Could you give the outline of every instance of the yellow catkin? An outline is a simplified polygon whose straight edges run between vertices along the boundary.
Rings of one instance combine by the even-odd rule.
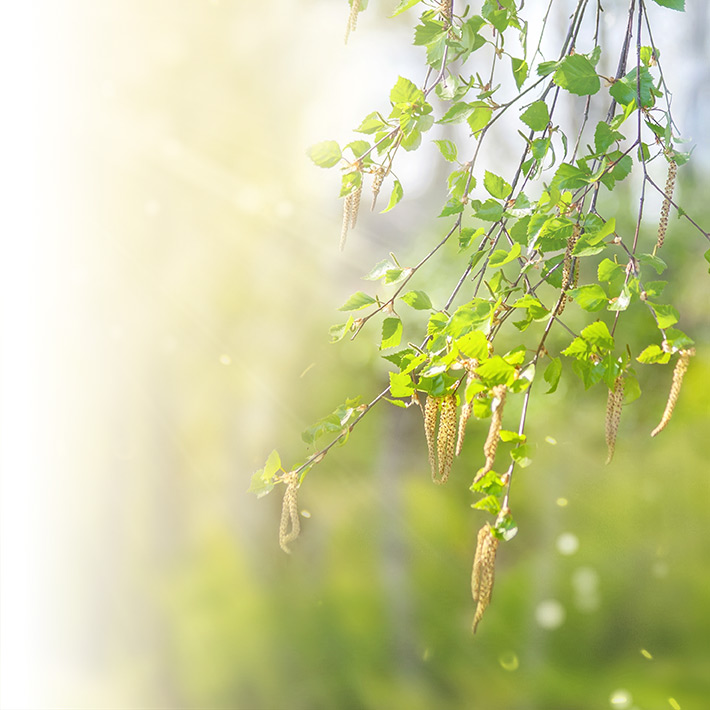
[[[358,15],[360,11],[361,0],[351,0],[350,12],[346,29],[345,40],[346,45],[348,40],[351,32],[355,31],[357,24]]]
[[[683,379],[686,371],[687,371],[690,358],[695,354],[695,348],[680,351],[679,356],[674,369],[672,383],[666,406],[659,425],[650,433],[653,438],[662,431],[667,425],[673,413],[680,392]]]
[[[352,220],[352,212],[353,200],[352,193],[348,193],[344,199],[343,216],[340,240],[340,250],[343,251],[346,243],[348,231]]]
[[[359,184],[352,192],[352,200],[351,211],[350,228],[354,229],[356,225],[358,216],[361,199],[362,189],[362,184]]]
[[[663,245],[668,225],[668,221],[671,202],[675,185],[677,170],[677,163],[671,159],[669,162],[667,178],[665,189],[665,196],[662,205],[657,238],[656,250],[660,249]]]
[[[561,293],[562,293],[555,315],[561,315],[564,310],[567,298],[565,293],[572,285],[574,279],[575,281],[578,271],[578,260],[573,264],[573,257],[572,253],[581,232],[581,225],[575,224],[572,235],[568,238],[567,245],[563,259],[563,267]]]
[[[465,435],[465,430],[472,413],[473,406],[471,402],[465,402],[462,406],[459,422],[458,433],[456,447],[456,456],[460,456]]]
[[[436,430],[437,420],[440,403],[440,398],[433,397],[429,394],[425,401],[423,413],[426,438],[430,465],[432,473],[432,478],[436,480],[437,469],[436,460]]]
[[[478,625],[491,600],[495,574],[495,561],[499,541],[493,534],[490,524],[486,523],[478,533],[477,544],[472,571],[471,588],[473,601],[477,603],[472,629],[475,634]]]
[[[377,166],[373,172],[374,175],[372,185],[372,196],[371,211],[375,210],[376,202],[386,176],[387,172],[384,166]]]
[[[609,390],[607,403],[605,427],[606,431],[606,439],[608,454],[606,464],[610,463],[614,455],[617,435],[621,414],[624,389],[624,380],[622,375],[615,379],[613,388]]]
[[[494,397],[493,403],[494,409],[492,415],[488,434],[483,449],[486,460],[484,467],[479,471],[474,479],[474,484],[492,470],[494,463],[499,440],[499,434],[501,429],[503,410],[507,391],[505,385],[497,385],[491,391]]]
[[[434,482],[440,484],[444,484],[448,479],[453,462],[457,430],[456,423],[457,408],[456,407],[456,395],[450,394],[442,398],[441,403],[439,425],[437,439],[438,479],[434,477]]]
[[[280,525],[279,530],[279,545],[284,552],[290,554],[290,550],[287,545],[299,536],[300,530],[300,521],[298,513],[297,497],[298,487],[298,476],[295,474],[287,474],[283,479],[286,484],[286,488],[283,499]]]

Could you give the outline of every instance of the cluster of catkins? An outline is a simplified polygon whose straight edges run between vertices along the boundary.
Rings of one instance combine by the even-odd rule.
[[[433,482],[441,485],[448,480],[455,454],[461,455],[466,426],[472,411],[472,402],[464,401],[457,427],[457,403],[455,394],[449,393],[440,397],[428,395],[422,407],[426,437]],[[475,631],[491,599],[494,577],[495,558],[499,540],[493,528],[487,523],[479,530],[472,574],[472,596],[477,605],[473,625]],[[488,434],[483,447],[485,461],[474,477],[474,484],[493,469],[502,425],[502,419],[507,391],[505,384],[492,387],[491,418]]]

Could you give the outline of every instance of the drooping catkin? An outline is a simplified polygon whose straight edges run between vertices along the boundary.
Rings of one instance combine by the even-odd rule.
[[[362,191],[362,184],[359,184],[352,192],[352,198],[351,213],[350,228],[354,229],[356,225],[358,216],[361,199]]]
[[[456,445],[456,456],[460,456],[465,435],[465,430],[472,413],[473,407],[472,402],[465,401],[462,407],[459,422],[458,433]]]
[[[372,196],[371,211],[374,211],[377,199],[387,173],[387,171],[384,166],[377,166],[373,172],[374,175],[372,185]]]
[[[282,478],[286,484],[286,489],[284,493],[279,531],[279,544],[282,550],[290,555],[290,550],[287,545],[297,538],[300,532],[300,521],[298,513],[297,494],[299,485],[298,480],[298,475],[294,473],[290,473]]]
[[[608,454],[606,464],[610,463],[613,457],[615,450],[615,446],[621,414],[624,391],[624,377],[621,375],[615,379],[613,388],[609,390],[607,404],[605,425]]]
[[[554,314],[560,316],[564,310],[567,299],[565,292],[571,287],[578,273],[578,260],[574,261],[572,253],[581,232],[581,225],[575,224],[572,235],[568,238],[567,245],[563,259],[563,268],[562,277],[561,294],[558,306]]]
[[[473,601],[477,603],[472,629],[475,634],[478,625],[491,600],[495,574],[495,561],[499,541],[493,534],[490,524],[486,523],[478,533],[477,544],[472,571],[471,586]]]
[[[440,398],[435,397],[428,395],[425,401],[423,413],[426,438],[430,465],[432,473],[432,478],[436,480],[437,469],[436,458],[436,432],[437,420],[440,403]]]
[[[453,462],[457,430],[456,423],[457,408],[456,407],[456,396],[452,394],[448,394],[441,399],[439,425],[437,439],[438,479],[434,476],[434,482],[440,484],[444,484],[448,479]]]
[[[674,369],[672,383],[665,409],[660,422],[658,426],[650,433],[653,438],[662,431],[667,425],[673,413],[680,391],[685,372],[687,371],[690,358],[695,355],[695,349],[691,348],[686,350],[681,350]]]
[[[669,213],[676,179],[677,169],[677,164],[672,158],[669,162],[667,178],[665,189],[665,196],[662,205],[657,238],[656,250],[660,249],[663,245],[668,225]]]
[[[345,36],[345,43],[347,44],[348,39],[351,32],[355,31],[357,25],[358,15],[360,11],[361,0],[351,0],[350,7],[350,13],[348,19]]]
[[[340,242],[340,250],[343,251],[346,243],[348,232],[350,229],[354,228],[357,221],[358,212],[361,199],[362,185],[360,184],[354,188],[345,196],[344,203]]]
[[[479,471],[474,479],[474,484],[492,470],[494,463],[499,440],[499,436],[502,424],[502,418],[507,390],[505,385],[497,385],[491,391],[494,397],[492,406],[494,407],[488,434],[483,449],[486,459],[484,467]]]

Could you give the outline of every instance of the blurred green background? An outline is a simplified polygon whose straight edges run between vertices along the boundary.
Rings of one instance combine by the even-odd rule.
[[[65,536],[55,551],[50,676],[45,681],[55,707],[253,710],[387,709],[590,710],[612,708],[705,710],[710,704],[710,483],[707,449],[710,430],[710,334],[706,241],[683,221],[673,220],[665,248],[671,302],[681,307],[681,327],[699,342],[669,429],[651,441],[670,386],[670,368],[637,365],[643,398],[624,410],[614,463],[604,468],[604,391],[583,392],[576,382],[545,398],[541,387],[531,401],[529,437],[539,443],[532,468],[517,471],[511,500],[521,533],[499,551],[495,596],[475,638],[471,636],[470,572],[477,531],[487,516],[471,509],[470,479],[486,432],[474,430],[446,488],[431,486],[420,414],[380,405],[360,424],[346,447],[336,449],[308,475],[299,502],[310,513],[289,557],[278,548],[279,492],[260,500],[246,493],[251,475],[276,447],[286,463],[303,458],[300,432],[349,396],[373,397],[388,380],[367,331],[356,341],[329,345],[326,329],[343,318],[335,309],[362,284],[360,277],[392,248],[404,264],[421,256],[443,229],[436,219],[445,171],[430,145],[409,162],[404,203],[391,214],[363,215],[343,255],[337,250],[340,216],[336,173],[315,169],[305,157],[306,146],[325,138],[344,140],[363,115],[379,107],[398,74],[422,79],[420,50],[409,45],[413,15],[385,20],[394,3],[372,3],[346,49],[342,42],[348,5],[332,0],[285,2],[122,0],[74,6],[75,41],[66,64],[75,71],[70,138],[72,185],[62,212],[75,230],[59,265],[67,276],[59,332],[52,437],[62,472],[51,504]],[[702,8],[693,15],[657,15],[679,23],[668,41],[659,33],[668,83],[679,82],[676,117],[698,145],[696,165],[681,169],[679,196],[690,214],[707,226],[707,129],[695,118],[707,101],[707,43],[696,28],[708,15]],[[641,317],[630,329],[633,342],[651,342],[654,325]],[[630,191],[619,196],[617,220],[633,220],[635,197]],[[454,245],[437,267],[456,278]],[[687,38],[682,74],[671,42]],[[654,242],[653,211],[643,237]],[[560,2],[558,22],[563,26],[570,8]],[[609,2],[611,21],[626,9]]]

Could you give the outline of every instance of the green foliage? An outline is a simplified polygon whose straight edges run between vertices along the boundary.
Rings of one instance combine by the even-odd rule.
[[[566,33],[559,38],[559,58],[542,61],[527,45],[527,23],[514,0],[485,0],[478,15],[446,15],[446,6],[424,5],[413,32],[413,44],[425,49],[428,71],[422,86],[400,75],[389,92],[390,114],[368,113],[355,130],[370,138],[345,145],[354,157],[345,167],[340,190],[346,200],[345,223],[353,222],[348,206],[372,173],[375,196],[385,175],[392,173],[400,149],[416,152],[433,123],[468,125],[465,139],[437,138],[434,142],[445,161],[455,164],[447,179],[448,194],[438,213],[441,234],[432,245],[415,245],[422,253],[413,266],[402,266],[393,254],[376,264],[364,280],[380,281],[387,297],[356,291],[339,310],[364,313],[330,329],[333,342],[368,332],[377,341],[378,326],[367,328],[371,319],[379,323],[379,350],[389,369],[387,386],[362,413],[383,398],[404,409],[417,403],[425,409],[428,447],[435,436],[441,477],[441,454],[454,446],[443,437],[454,435],[455,426],[443,418],[454,400],[475,420],[490,420],[490,431],[482,452],[467,453],[469,470],[479,471],[470,488],[479,498],[471,505],[494,516],[490,535],[507,541],[518,530],[508,503],[514,471],[532,465],[536,445],[526,434],[528,412],[538,367],[547,386],[541,396],[572,387],[576,376],[585,390],[598,385],[606,398],[624,390],[624,406],[641,396],[641,386],[631,363],[667,364],[671,354],[692,347],[692,339],[672,327],[682,319],[678,309],[660,300],[667,282],[654,280],[668,265],[657,255],[663,240],[645,228],[645,191],[661,190],[650,177],[648,165],[657,159],[675,168],[685,162],[667,99],[659,52],[644,27],[645,5],[636,6],[636,22],[625,24],[611,46],[638,46],[637,65],[608,79],[596,72],[603,54],[606,66],[628,66],[594,38],[591,52],[580,54],[582,14],[595,12],[598,27],[602,5],[582,2]],[[328,434],[343,442],[361,417],[351,400],[304,432],[308,444]],[[624,189],[625,200],[638,193],[637,221],[634,230],[617,229],[618,201],[608,199],[609,191]],[[317,166],[333,167],[342,160],[339,143],[325,140],[308,151]],[[458,270],[454,277],[431,266],[447,242],[458,242]],[[642,317],[660,331],[661,345],[636,342],[633,324]],[[518,145],[520,159],[510,167],[496,163],[495,140]],[[255,475],[254,492],[265,493],[277,477],[272,464]],[[399,204],[405,191],[402,182],[394,175],[387,213]],[[520,113],[517,133],[497,120],[514,105]],[[444,306],[436,310],[427,292],[438,294],[448,292]],[[479,164],[482,143],[492,147],[489,165]],[[431,429],[431,401],[424,407],[417,392],[437,400]],[[394,17],[420,3],[404,0],[394,9]],[[643,187],[622,185],[634,171]],[[658,3],[680,11],[684,3],[670,0]],[[422,318],[399,304],[428,313],[426,324]],[[571,126],[563,114],[574,113],[581,119]],[[667,223],[670,206],[667,200],[660,221]],[[429,98],[434,91],[441,102],[435,109]],[[622,407],[621,394],[609,411]],[[511,64],[496,61],[506,55]]]

